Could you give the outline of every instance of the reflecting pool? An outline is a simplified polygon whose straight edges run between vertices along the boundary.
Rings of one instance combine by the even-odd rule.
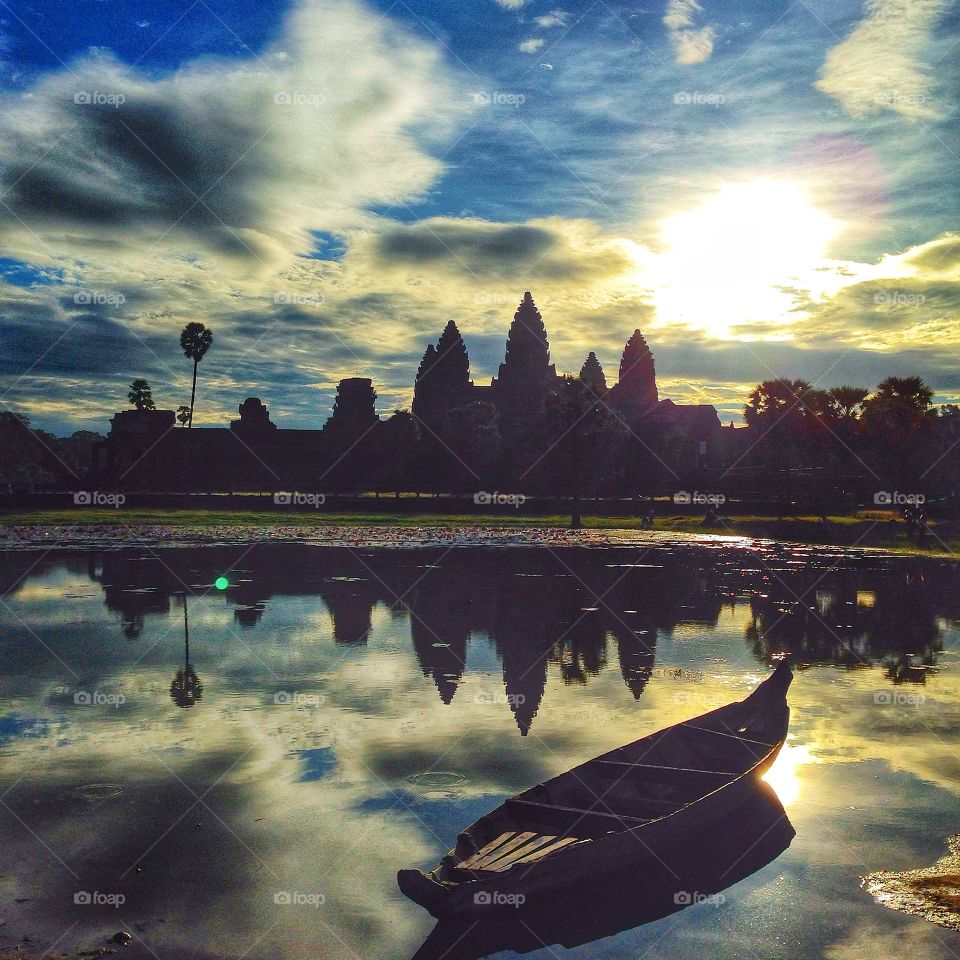
[[[772,791],[723,838],[700,837],[705,863],[743,846],[745,858],[722,893],[658,915],[629,897],[585,890],[564,900],[534,939],[476,930],[477,949],[537,957],[632,958],[949,958],[960,952],[960,934],[877,905],[859,884],[864,874],[926,866],[946,855],[946,837],[960,831],[959,566],[944,561],[715,541],[699,545],[378,549],[276,544],[0,553],[0,895],[0,946],[56,955],[109,947],[133,957],[411,958],[436,924],[395,885],[400,867],[432,868],[463,828],[506,798],[601,752],[745,696],[786,652],[794,666],[790,736],[766,781]],[[782,804],[790,827],[747,839]],[[123,929],[134,937],[127,948],[105,942]]]

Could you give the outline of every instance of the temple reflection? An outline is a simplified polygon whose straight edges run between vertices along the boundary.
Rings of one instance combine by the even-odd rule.
[[[317,641],[361,649],[375,638],[378,613],[409,625],[410,644],[418,670],[433,683],[443,704],[452,704],[466,676],[470,651],[488,647],[502,667],[504,701],[524,736],[536,720],[550,675],[565,684],[585,685],[609,669],[618,669],[632,697],[638,701],[654,677],[658,643],[681,641],[704,630],[714,631],[724,611],[739,611],[737,626],[757,663],[767,665],[786,652],[799,664],[882,665],[890,683],[923,683],[943,648],[943,618],[960,616],[960,603],[944,569],[915,559],[870,562],[858,557],[825,569],[813,563],[779,561],[780,554],[753,566],[731,551],[688,562],[676,548],[653,555],[633,549],[569,549],[555,555],[521,547],[479,551],[465,549],[360,550],[264,544],[251,550],[221,547],[164,550],[162,556],[116,550],[63,560],[98,584],[123,637],[137,641],[151,618],[168,619],[184,594],[227,606],[238,631],[255,643],[265,615],[277,596],[316,597],[328,615],[308,621]],[[187,658],[178,675],[176,702],[195,703],[202,689]],[[0,574],[15,592],[44,570],[10,561]],[[213,590],[214,580],[229,572],[227,589]]]

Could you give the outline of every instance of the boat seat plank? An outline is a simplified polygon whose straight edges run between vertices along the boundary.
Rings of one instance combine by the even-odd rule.
[[[518,835],[516,831],[509,831],[500,835],[485,845],[475,853],[461,862],[457,866],[463,868],[468,868],[474,865],[478,861],[485,858],[508,841]]]
[[[578,838],[572,837],[566,837],[555,840],[555,842],[541,847],[537,850],[527,855],[512,862],[509,866],[535,862],[547,857],[572,844],[577,843],[586,842]],[[507,868],[497,868],[498,870]]]
[[[470,869],[485,869],[487,865],[518,848],[525,847],[529,841],[533,840],[537,835],[535,831],[530,831],[519,833],[487,854],[475,859]]]
[[[540,848],[559,840],[557,835],[534,835],[533,839],[502,854],[498,854],[493,860],[486,860],[480,869],[495,871],[504,869],[519,859],[531,854]]]
[[[525,834],[506,834],[512,839],[499,844],[499,848],[482,858],[474,857],[455,866],[452,872],[453,877],[462,880],[467,880],[479,873],[499,873],[504,872],[519,864],[535,862],[582,840],[576,837],[559,837],[555,835],[532,835],[533,839],[507,850],[506,847],[511,846],[512,840]],[[492,847],[501,837],[486,846]]]

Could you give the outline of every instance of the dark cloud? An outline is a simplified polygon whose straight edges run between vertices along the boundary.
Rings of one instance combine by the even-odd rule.
[[[489,282],[529,279],[529,283],[555,280],[584,281],[615,275],[630,268],[631,263],[622,250],[601,240],[600,236],[586,237],[577,235],[575,226],[550,220],[524,224],[492,223],[487,221],[434,218],[407,225],[398,225],[377,233],[371,240],[370,257],[390,266],[424,269],[438,268]]]
[[[312,248],[315,232],[357,222],[358,212],[373,205],[406,202],[422,194],[442,166],[421,150],[416,136],[436,135],[453,115],[453,97],[434,49],[350,0],[303,0],[289,15],[284,32],[271,49],[255,59],[189,61],[171,76],[151,78],[99,52],[41,79],[27,96],[2,102],[0,189],[6,196],[0,215],[0,230],[46,240],[45,248],[141,241],[171,249],[180,241],[212,254],[271,260]]]

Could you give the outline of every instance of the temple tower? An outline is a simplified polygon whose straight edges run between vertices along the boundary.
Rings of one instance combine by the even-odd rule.
[[[504,411],[514,415],[520,412],[533,410],[556,382],[556,367],[550,363],[549,344],[545,327],[541,316],[528,290],[521,302],[512,322],[507,339],[505,361],[499,366],[499,375],[493,382],[497,404]]]
[[[469,357],[456,322],[449,320],[436,346],[429,345],[420,364],[415,382],[412,412],[419,419],[426,422],[438,421],[450,410],[465,405],[471,398],[472,385],[469,372]]]
[[[653,356],[640,330],[637,328],[626,343],[620,365],[618,382],[611,392],[611,399],[626,415],[631,416],[643,414],[657,405],[659,400]]]
[[[606,393],[607,388],[606,379],[601,365],[594,351],[590,351],[581,369],[579,376],[580,380],[593,391],[598,394]]]

